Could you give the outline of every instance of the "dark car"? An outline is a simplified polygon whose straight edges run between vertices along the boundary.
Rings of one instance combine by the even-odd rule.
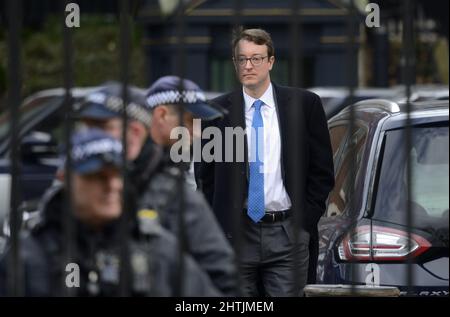
[[[368,100],[354,104],[354,134],[349,135],[350,111],[348,107],[328,121],[334,157],[336,183],[328,199],[326,212],[319,222],[319,255],[317,278],[319,284],[346,284],[396,286],[404,295],[408,288],[408,261],[411,265],[413,275],[411,295],[427,296],[448,295],[449,287],[449,101],[431,101],[412,104],[411,121],[411,148],[410,152],[412,176],[412,195],[407,203],[407,159],[405,147],[406,135],[406,105],[384,100]],[[413,224],[409,236],[407,213],[409,205]]]
[[[20,146],[20,158],[19,199],[23,202],[28,202],[39,199],[43,193],[51,184],[54,178],[56,169],[62,163],[59,154],[59,148],[64,138],[64,128],[65,118],[64,99],[65,93],[64,89],[51,89],[39,92],[25,99],[20,108],[19,130]],[[7,111],[0,116],[0,223],[8,213],[9,206],[10,178],[10,127],[11,119]],[[88,92],[96,88],[79,88],[71,90],[75,101],[75,109],[81,98]]]
[[[349,90],[345,87],[314,87],[309,89],[311,91],[317,94],[321,99],[327,119],[329,119],[338,113],[344,108],[350,104],[363,100],[376,98],[391,99],[398,95],[399,93],[398,89],[386,88],[357,88],[354,90],[354,94],[352,98],[349,97]]]
[[[353,93],[353,97],[350,98],[348,88],[344,87],[315,87],[308,89],[320,96],[325,112],[327,118],[329,119],[338,113],[347,106],[360,101],[375,98],[392,100],[401,103],[406,102],[406,91],[404,86],[395,86],[388,88],[364,87],[357,87]],[[449,87],[445,85],[433,85],[416,85],[411,88],[411,93],[410,100],[413,102],[431,100],[448,100],[449,94]]]

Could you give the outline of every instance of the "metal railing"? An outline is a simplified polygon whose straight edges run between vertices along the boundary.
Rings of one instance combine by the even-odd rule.
[[[21,103],[22,76],[21,71],[21,30],[22,0],[8,0],[8,101],[11,115],[10,146],[11,199],[10,204],[10,245],[8,279],[9,295],[21,297],[24,293],[23,265],[20,254],[20,235],[21,219],[19,189],[20,170],[19,135],[19,107]],[[72,215],[71,182],[71,150],[70,138],[73,128],[73,100],[70,89],[74,86],[73,73],[73,53],[77,51],[73,44],[72,30],[63,24],[63,44],[62,48],[64,65],[63,80],[66,93],[64,99],[66,114],[65,142],[67,146],[67,162],[65,171],[66,195],[65,211],[62,215],[64,226],[64,243],[65,247],[64,263],[72,262],[77,251],[73,238],[76,233]],[[410,113],[412,109],[410,101],[411,87],[414,77],[414,0],[404,0],[404,47],[402,60],[404,68],[403,81],[406,87],[407,103],[406,139],[404,149],[408,159],[407,168],[407,224],[409,240],[411,241],[411,230],[413,222],[413,215],[411,211],[412,184],[411,177],[410,151],[412,146]],[[291,74],[290,86],[301,87],[303,80],[302,50],[303,28],[300,12],[303,1],[290,0],[289,31],[292,45],[290,51]],[[342,8],[346,8],[348,41],[346,54],[348,95],[352,101],[357,84],[357,55],[356,36],[358,21],[354,1],[341,1]],[[121,0],[119,9],[120,23],[120,77],[123,87],[124,108],[127,103],[127,88],[129,84],[130,50],[130,29],[133,22],[127,0]],[[184,255],[189,249],[185,230],[183,177],[180,177],[177,188],[180,194],[178,239],[179,241],[178,276],[173,288],[180,291],[175,296],[183,296]],[[176,13],[177,47],[178,62],[176,66],[176,75],[186,78],[186,46],[184,40],[186,24],[185,6],[182,1]],[[123,238],[121,248],[120,296],[130,295],[128,285],[130,281],[129,250],[128,239]],[[302,131],[296,121],[301,107],[300,100],[293,99],[290,108],[288,127],[294,135],[301,135]],[[234,213],[231,220],[234,228],[233,239],[234,247],[238,258],[241,251],[242,231],[241,214]],[[290,147],[289,170],[300,176],[301,149],[293,143]],[[233,5],[233,16],[229,22],[230,26],[236,27],[245,23],[242,14],[246,1],[234,0]],[[300,195],[302,184],[298,181],[304,177],[293,179],[290,187],[295,189],[292,194],[292,209],[297,210],[305,207]],[[230,201],[239,201],[243,191],[240,180],[242,176],[239,169],[235,169],[233,177],[236,185],[229,191]],[[123,210],[127,211],[129,206],[126,198],[127,188],[131,180],[127,179],[126,167],[124,166],[122,173],[124,179]],[[355,143],[351,148],[351,182],[355,185],[356,171],[355,162],[356,158]],[[230,112],[231,123],[237,123],[241,114],[240,105],[234,105]],[[127,122],[125,109],[123,109],[123,155],[126,162],[126,132]],[[415,284],[411,260],[408,260],[407,284],[410,288]],[[127,224],[129,213],[124,211],[121,223],[121,235],[128,237]],[[355,110],[352,105],[350,112],[349,141],[355,130]],[[353,215],[352,226],[356,225],[356,209],[353,198],[349,207],[354,210]],[[300,227],[298,214],[294,212],[296,229]],[[294,280],[299,281],[297,269],[293,271]],[[359,294],[353,283],[351,289],[352,294]],[[70,296],[74,295],[68,287],[64,295]],[[183,113],[180,113],[180,126],[183,126]],[[409,241],[408,249],[413,248]],[[351,271],[354,277],[357,272]],[[181,82],[180,90],[184,89]],[[298,140],[290,139],[294,143]]]

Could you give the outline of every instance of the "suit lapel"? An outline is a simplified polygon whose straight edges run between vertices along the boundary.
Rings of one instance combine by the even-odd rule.
[[[287,141],[286,137],[288,134],[286,120],[286,115],[289,113],[287,108],[289,105],[290,98],[290,94],[279,86],[273,83],[272,82],[275,103],[277,114],[280,132],[281,148],[281,155],[280,159],[281,163],[281,170],[283,182],[285,182],[285,159],[286,155],[285,150],[288,148],[286,143]]]
[[[234,111],[238,112],[239,116],[237,114],[233,123],[231,116],[227,116],[227,120],[224,127],[232,127],[234,128],[239,127],[246,130],[245,109],[245,104],[243,96],[242,88],[235,91],[229,96],[228,103],[228,108],[231,114]],[[248,182],[249,174],[248,151],[247,136],[244,139],[244,159],[246,172],[246,179]]]
[[[244,113],[245,115],[244,108],[245,110],[244,100],[242,92],[242,90],[238,90],[230,94],[228,101],[229,103],[228,108],[231,114],[231,111],[238,111],[240,115],[235,117],[238,119],[236,122],[231,122],[232,119],[231,116],[228,116],[228,126],[237,127],[242,127],[244,130],[246,127],[245,118]]]
[[[291,175],[289,169],[289,160],[292,156],[290,151],[289,146],[298,146],[300,150],[299,157],[300,161],[294,163],[299,165],[302,170],[304,167],[304,163],[305,155],[307,155],[307,139],[308,135],[306,127],[304,108],[303,104],[305,101],[300,90],[274,85],[274,90],[276,94],[277,106],[277,112],[279,116],[279,120],[281,143],[281,159],[282,177],[286,187],[287,185],[287,180]],[[294,134],[289,130],[289,120],[293,120],[292,124],[298,125],[298,133]],[[295,117],[293,114],[292,107],[298,107]]]

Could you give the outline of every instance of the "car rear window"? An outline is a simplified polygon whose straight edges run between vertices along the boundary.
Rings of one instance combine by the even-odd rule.
[[[411,201],[414,226],[423,229],[431,227],[449,227],[449,130],[448,122],[444,125],[436,126],[424,126],[412,128],[412,147],[410,152],[412,175],[412,190]],[[406,133],[405,129],[387,131],[385,142],[385,150],[383,155],[380,179],[377,193],[374,214],[374,219],[406,225],[407,219],[406,211],[407,207],[407,161],[405,153],[405,147]]]
[[[25,124],[40,114],[51,106],[55,107],[54,106],[62,102],[62,97],[48,96],[50,97],[44,97],[38,98],[20,107],[19,116],[19,125],[22,129]],[[9,111],[7,111],[0,116],[0,142],[4,142],[5,139],[9,136],[10,130],[11,119]]]

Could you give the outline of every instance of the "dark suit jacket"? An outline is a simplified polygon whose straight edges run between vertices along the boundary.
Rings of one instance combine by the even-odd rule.
[[[318,221],[325,210],[325,203],[329,193],[334,185],[333,159],[328,128],[326,119],[320,98],[314,93],[302,89],[279,86],[272,83],[280,128],[282,177],[287,192],[290,198],[300,197],[300,201],[296,204],[299,208],[293,211],[299,213],[302,227],[311,232],[316,230]],[[225,232],[229,237],[232,230],[232,213],[242,213],[245,206],[248,193],[248,165],[247,158],[241,163],[214,162],[210,163],[203,162],[196,164],[195,171],[198,186],[205,194]],[[242,89],[223,95],[212,101],[229,111],[234,107],[239,107],[240,111],[239,119],[232,124],[229,116],[217,121],[211,122],[201,127],[213,126],[218,127],[224,136],[225,127],[241,127],[245,129],[244,104]],[[293,122],[298,125],[299,135],[293,135],[288,129],[288,121],[293,119],[290,109],[295,106],[300,107]],[[290,155],[292,147],[297,147],[299,155],[299,160],[295,162],[290,161]],[[236,197],[231,197],[230,192],[237,186],[242,189],[241,194]],[[223,155],[225,143],[222,139]],[[203,140],[204,145],[210,140]],[[232,177],[239,174],[240,178]],[[247,145],[244,153],[247,155]]]

